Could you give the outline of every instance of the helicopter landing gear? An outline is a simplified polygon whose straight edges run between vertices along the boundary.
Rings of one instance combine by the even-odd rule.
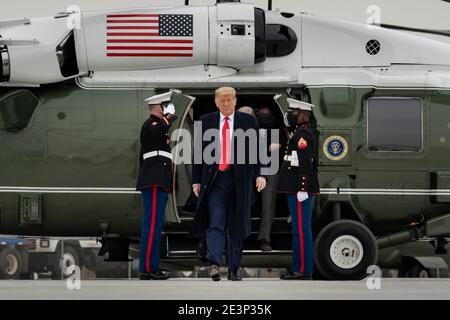
[[[99,256],[103,256],[104,254],[108,253],[108,258],[104,260],[108,262],[132,261],[132,259],[129,259],[129,250],[130,238],[122,238],[118,236],[104,236],[100,241],[102,246],[98,254]]]
[[[367,268],[372,265],[376,265],[378,258],[378,247],[375,238],[369,229],[361,223],[350,220],[340,220],[331,223],[324,227],[318,235],[315,242],[315,263],[321,275],[330,280],[359,280],[367,276]]]

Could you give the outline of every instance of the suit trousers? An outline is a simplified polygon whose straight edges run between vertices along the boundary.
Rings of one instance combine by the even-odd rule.
[[[213,183],[207,195],[207,203],[209,215],[209,227],[206,232],[207,254],[208,260],[213,264],[220,266],[226,240],[227,240],[227,256],[228,268],[230,272],[237,272],[240,266],[242,253],[243,239],[241,235],[228,228],[230,218],[234,216],[235,204],[234,189],[235,189],[232,169],[224,172],[218,171]]]
[[[258,238],[260,240],[264,239],[270,243],[270,235],[273,222],[276,210],[276,199],[277,195],[276,190],[279,175],[277,174],[266,177],[267,181],[265,189],[263,189],[262,194],[262,198],[261,221]]]

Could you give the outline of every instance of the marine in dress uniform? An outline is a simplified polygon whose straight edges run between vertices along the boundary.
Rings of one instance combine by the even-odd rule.
[[[140,135],[141,148],[140,157],[140,170],[136,189],[142,193],[144,208],[144,213],[142,223],[140,257],[140,263],[139,267],[141,280],[164,280],[169,279],[167,275],[159,271],[160,247],[160,237],[164,220],[164,214],[168,198],[168,194],[172,192],[172,159],[169,135],[168,131],[171,124],[176,118],[174,114],[175,110],[174,106],[170,104],[171,92],[153,96],[146,100],[149,106],[150,116],[145,122],[142,127]]]
[[[308,280],[312,279],[313,267],[313,242],[311,222],[312,218],[312,213],[313,195],[320,192],[317,173],[317,169],[315,165],[314,157],[316,149],[316,138],[310,126],[310,116],[313,105],[293,99],[287,99],[289,103],[289,109],[285,116],[286,125],[291,128],[296,128],[291,132],[281,168],[277,189],[277,193],[286,193],[287,197],[288,205],[292,220],[291,226],[293,238],[292,267],[291,273],[280,278],[284,280]]]

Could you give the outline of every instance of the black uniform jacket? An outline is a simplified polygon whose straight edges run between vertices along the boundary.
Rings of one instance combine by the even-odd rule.
[[[163,187],[167,192],[171,193],[173,184],[172,175],[172,162],[169,158],[159,155],[144,160],[143,155],[152,151],[163,151],[171,153],[170,140],[168,132],[170,124],[175,120],[175,115],[166,115],[161,119],[155,116],[151,115],[149,119],[143,124],[140,135],[141,148],[140,155],[140,169],[136,189],[140,190],[157,186]]]
[[[245,147],[238,151],[236,143],[236,137],[233,135],[232,145],[234,146],[234,163],[233,161],[234,191],[235,199],[233,216],[227,218],[228,223],[227,227],[228,231],[235,233],[237,237],[245,238],[250,234],[251,228],[251,214],[250,210],[252,183],[256,177],[260,176],[260,165],[259,158],[252,164],[253,161],[249,161],[250,155],[249,139],[246,140]],[[193,164],[192,184],[201,183],[201,188],[196,215],[193,222],[190,234],[191,237],[202,237],[209,225],[209,216],[207,202],[207,196],[210,188],[213,183],[218,171],[218,164],[207,164],[202,162],[202,164]],[[257,135],[259,128],[255,117],[241,112],[235,112],[233,129],[235,134],[237,129],[254,129]],[[220,129],[220,116],[219,112],[215,112],[206,115],[200,118],[202,125],[202,134],[209,129]],[[245,153],[245,163],[241,164],[237,164],[238,152]],[[202,141],[202,152],[211,143],[216,143],[220,145],[220,141]],[[202,139],[202,137],[195,136],[194,139]]]
[[[314,158],[316,150],[316,139],[314,134],[310,127],[306,124],[299,127],[295,130],[292,137],[288,143],[285,156],[292,156],[293,151],[297,151],[298,164],[284,159],[280,171],[279,179],[277,188],[277,192],[282,193],[296,193],[299,191],[315,194],[320,192],[317,171],[317,167],[315,164]]]

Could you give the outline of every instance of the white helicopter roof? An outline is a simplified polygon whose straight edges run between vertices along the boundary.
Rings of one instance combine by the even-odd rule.
[[[68,34],[66,23],[74,17],[29,19],[25,22],[0,22],[0,45],[7,46],[7,53],[3,52],[1,58],[7,60],[11,76],[7,85],[38,85],[76,78],[79,85],[85,87],[143,87],[170,86],[213,87],[225,82],[243,86],[277,87],[301,85],[354,85],[450,88],[450,44],[432,40],[403,32],[305,14],[285,15],[278,11],[265,11],[265,25],[281,25],[285,31],[290,29],[297,39],[296,46],[291,53],[283,56],[268,56],[263,62],[255,63],[254,54],[257,28],[252,5],[240,3],[224,3],[214,6],[150,7],[119,10],[106,10],[83,13],[79,15],[81,27],[73,30],[77,63],[80,73],[62,77],[58,64],[62,64],[55,55],[55,49]],[[170,41],[161,36],[171,36]]]

